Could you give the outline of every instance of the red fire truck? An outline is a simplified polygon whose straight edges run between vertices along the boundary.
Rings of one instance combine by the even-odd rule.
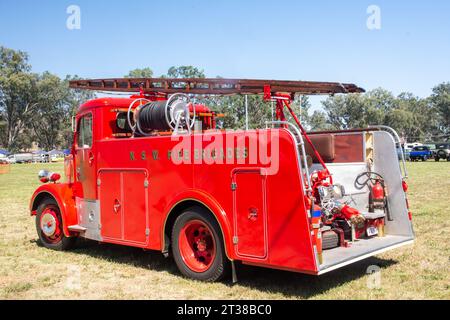
[[[36,216],[37,235],[45,247],[60,250],[69,249],[78,237],[109,243],[161,251],[166,256],[172,255],[179,269],[185,276],[204,281],[217,281],[229,273],[236,279],[235,261],[251,265],[320,275],[363,259],[413,242],[414,237],[407,197],[406,170],[404,160],[398,161],[396,148],[400,147],[400,139],[394,130],[381,125],[362,129],[306,133],[291,104],[295,95],[344,94],[365,92],[353,84],[321,82],[221,79],[199,79],[135,78],[122,79],[74,80],[70,88],[125,93],[127,97],[105,97],[92,100],[80,106],[74,121],[74,142],[70,154],[65,161],[65,182],[59,184],[60,174],[41,171],[38,176],[43,183],[33,194],[30,204],[31,215]],[[274,120],[267,121],[265,129],[226,130],[219,125],[220,115],[201,102],[201,98],[235,95],[261,95],[274,109]]]

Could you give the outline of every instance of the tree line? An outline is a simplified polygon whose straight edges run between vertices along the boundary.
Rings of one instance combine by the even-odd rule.
[[[95,97],[95,92],[69,89],[68,82],[79,77],[69,75],[62,79],[48,71],[40,74],[32,72],[27,53],[0,46],[0,146],[10,151],[28,150],[34,141],[43,150],[61,149],[69,147],[72,140],[71,119],[80,104]],[[311,111],[311,104],[307,96],[296,96],[293,106],[308,130],[316,131],[355,128],[364,128],[370,125],[383,124],[395,128],[407,141],[418,141],[437,142],[449,140],[450,127],[450,81],[433,87],[430,97],[422,98],[406,92],[396,96],[384,89],[380,88],[361,94],[337,95],[329,97],[322,102],[322,110]],[[217,112],[226,115],[218,121],[222,127],[236,129],[245,127],[245,96],[195,96],[196,101],[207,105]],[[249,95],[248,100],[248,116],[250,128],[260,128],[265,126],[265,122],[274,118],[274,106],[269,102],[264,102],[261,96]],[[170,67],[167,72],[159,77],[178,78],[205,78],[204,70],[191,66]],[[154,77],[153,69],[148,67],[131,70],[125,77]]]
[[[0,146],[12,152],[30,149],[33,143],[37,143],[39,147],[45,150],[68,147],[72,139],[71,124],[71,118],[80,104],[95,96],[92,92],[77,90],[70,90],[68,86],[69,81],[78,77],[76,76],[67,76],[63,79],[49,72],[45,72],[40,74],[32,72],[28,54],[24,52],[10,49],[0,46]]]

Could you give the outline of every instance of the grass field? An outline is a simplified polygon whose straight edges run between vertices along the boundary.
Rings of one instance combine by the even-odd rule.
[[[28,202],[33,191],[39,184],[37,177],[38,170],[44,167],[62,172],[62,164],[43,165],[39,164],[21,165],[12,165],[10,173],[0,175],[0,299],[234,299],[450,299],[449,278],[450,230],[449,211],[450,205],[450,162],[409,163],[409,194],[417,240],[413,246],[401,248],[319,277],[238,265],[239,284],[232,285],[227,281],[220,283],[202,283],[183,278],[178,272],[172,260],[163,258],[159,252],[145,252],[139,249],[89,242],[84,242],[71,252],[56,252],[41,247],[37,241],[34,219],[29,216]],[[365,272],[370,264],[381,267],[381,282],[378,288],[369,288],[370,278]]]

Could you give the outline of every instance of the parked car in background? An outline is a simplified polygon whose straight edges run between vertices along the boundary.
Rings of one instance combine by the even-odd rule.
[[[436,144],[430,143],[428,143],[426,144],[423,145],[429,147],[429,148],[431,151],[433,155],[433,159],[435,156],[436,148]]]
[[[32,161],[33,162],[37,162],[41,163],[46,162],[46,157],[48,157],[47,155],[43,154],[33,154]]]
[[[427,161],[428,159],[433,158],[433,153],[428,146],[417,146],[413,148],[409,155],[411,161],[419,161],[417,160]]]
[[[407,143],[407,147],[411,149],[413,149],[415,147],[419,146],[423,146],[423,144],[418,142],[414,142],[416,143]]]
[[[16,163],[16,159],[15,159],[14,155],[9,155],[7,158],[8,163],[12,164]]]
[[[18,153],[20,154],[15,154],[8,156],[8,159],[9,163],[29,163],[33,162],[33,154],[31,153]]]
[[[436,147],[434,155],[435,161],[439,161],[441,159],[445,159],[448,161],[450,161],[450,143],[439,143],[441,144],[436,144]]]
[[[64,151],[56,150],[52,150],[48,152],[49,157],[49,161],[52,162],[63,162],[65,157],[65,155]]]
[[[408,143],[404,144],[405,159],[410,160],[410,153],[414,147],[422,146],[424,144],[416,142],[414,143]]]
[[[402,160],[402,151],[403,153],[404,158],[407,162],[408,161],[410,160],[409,153],[408,151],[407,153],[403,147],[399,147],[398,149],[397,147],[397,151],[398,159],[401,160]]]

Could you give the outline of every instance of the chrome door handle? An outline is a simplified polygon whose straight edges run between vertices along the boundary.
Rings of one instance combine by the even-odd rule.
[[[89,152],[88,158],[88,162],[91,167],[94,161],[94,156],[92,152]]]
[[[249,208],[249,212],[248,217],[249,220],[254,221],[257,219],[258,215],[258,210],[255,208]]]
[[[121,207],[121,205],[118,199],[115,199],[114,202],[113,209],[115,213],[118,213]]]

